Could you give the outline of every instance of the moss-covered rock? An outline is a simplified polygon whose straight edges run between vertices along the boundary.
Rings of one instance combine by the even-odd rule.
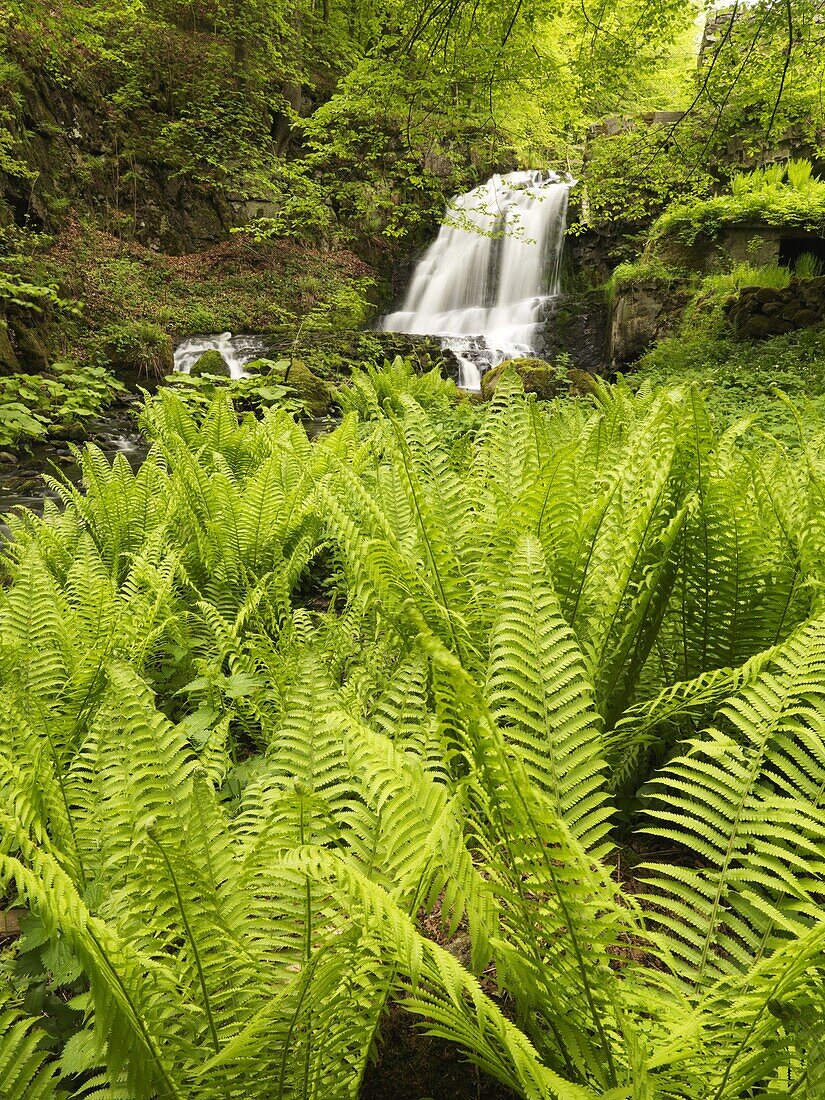
[[[201,354],[189,371],[190,376],[197,377],[205,375],[228,378],[232,377],[230,367],[220,352],[216,349],[210,349]]]
[[[23,322],[20,318],[12,316],[10,323],[10,328],[14,338],[14,344],[17,359],[21,369],[34,373],[39,373],[48,369],[50,358],[45,341],[37,330]]]
[[[6,376],[20,372],[21,368],[15,349],[12,343],[8,325],[6,321],[0,319],[0,376]]]
[[[128,383],[157,381],[174,372],[174,355],[171,337],[158,326],[143,322],[131,322],[109,328],[103,335],[100,342],[100,353],[106,364],[121,380]]]
[[[492,399],[499,380],[504,372],[509,369],[515,370],[522,382],[525,392],[535,394],[540,399],[550,399],[565,391],[566,386],[564,376],[551,364],[538,358],[525,357],[507,360],[483,374],[481,385],[482,397],[486,400]]]
[[[304,362],[294,359],[287,369],[279,368],[273,370],[272,375],[280,381],[285,381],[297,399],[301,401],[308,416],[318,418],[328,415],[336,404],[338,395],[335,386],[311,372]]]

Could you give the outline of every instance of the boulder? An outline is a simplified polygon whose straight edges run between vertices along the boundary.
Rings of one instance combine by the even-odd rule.
[[[6,321],[0,319],[0,376],[6,376],[20,372],[21,366],[14,347],[12,343],[8,325]]]
[[[216,349],[210,349],[201,354],[189,371],[190,377],[199,377],[205,375],[227,378],[231,378],[231,370],[221,353]]]
[[[107,329],[100,339],[99,353],[104,362],[122,381],[133,384],[159,381],[174,372],[174,352],[170,336],[156,325],[144,322],[130,322]]]
[[[489,370],[482,376],[481,387],[482,398],[490,401],[494,395],[498,382],[504,372],[510,369],[515,370],[521,380],[526,393],[534,393],[540,399],[551,399],[566,391],[566,377],[551,364],[541,359],[525,357],[508,360]]]
[[[334,385],[312,373],[303,361],[293,360],[287,369],[276,368],[271,376],[286,384],[302,404],[307,415],[313,418],[320,418],[329,414],[337,403],[337,391]]]

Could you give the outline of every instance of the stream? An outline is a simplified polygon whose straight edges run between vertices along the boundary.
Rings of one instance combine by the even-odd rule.
[[[50,476],[58,478],[65,477],[73,484],[80,484],[81,473],[71,449],[72,443],[65,440],[47,440],[31,444],[25,451],[8,448],[0,451],[0,514],[20,505],[41,513],[44,498],[58,499],[58,495],[45,479]],[[148,452],[148,444],[138,431],[134,415],[130,406],[115,406],[107,415],[96,418],[88,423],[88,433],[74,445],[81,446],[87,441],[98,445],[111,461],[118,453],[123,455],[134,469],[138,468]]]

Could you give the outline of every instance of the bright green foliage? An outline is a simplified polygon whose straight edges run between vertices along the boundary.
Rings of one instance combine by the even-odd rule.
[[[356,1098],[390,997],[520,1095],[535,1100],[815,1096],[821,1084],[825,750],[823,437],[807,439],[802,463],[777,445],[757,463],[733,431],[717,437],[698,392],[598,387],[590,402],[536,403],[508,371],[483,409],[456,402],[455,387],[399,363],[355,376],[342,424],[314,443],[283,408],[240,419],[224,394],[203,410],[163,389],[143,413],[153,450],[138,472],[87,447],[84,490],[64,490],[65,509],[13,517],[0,600],[0,881],[36,918],[3,972],[8,1006],[26,993],[25,957],[35,950],[64,953],[58,980],[73,990],[77,1029],[52,1063],[28,1045],[29,1023],[9,1011],[0,1062],[49,1081],[56,1071],[67,1095],[149,1098]],[[438,914],[449,950],[422,932],[420,914]]]
[[[713,238],[724,226],[739,223],[789,226],[821,233],[825,224],[825,182],[813,176],[810,161],[791,161],[786,165],[782,164],[733,177],[729,194],[717,195],[704,201],[671,206],[658,221],[652,231],[654,237],[674,235],[686,243],[692,243],[700,232]]]
[[[56,363],[50,375],[16,374],[0,378],[0,445],[9,445],[24,439],[39,439],[50,433],[58,436],[62,430],[75,430],[85,421],[97,415],[124,389],[104,367]]]

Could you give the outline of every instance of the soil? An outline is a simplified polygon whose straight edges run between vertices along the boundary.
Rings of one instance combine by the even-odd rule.
[[[516,1095],[467,1061],[457,1047],[440,1039],[423,1034],[414,1017],[397,1005],[393,1005],[382,1022],[381,1031],[382,1039],[378,1064],[369,1069],[360,1093],[361,1100],[517,1100]]]

